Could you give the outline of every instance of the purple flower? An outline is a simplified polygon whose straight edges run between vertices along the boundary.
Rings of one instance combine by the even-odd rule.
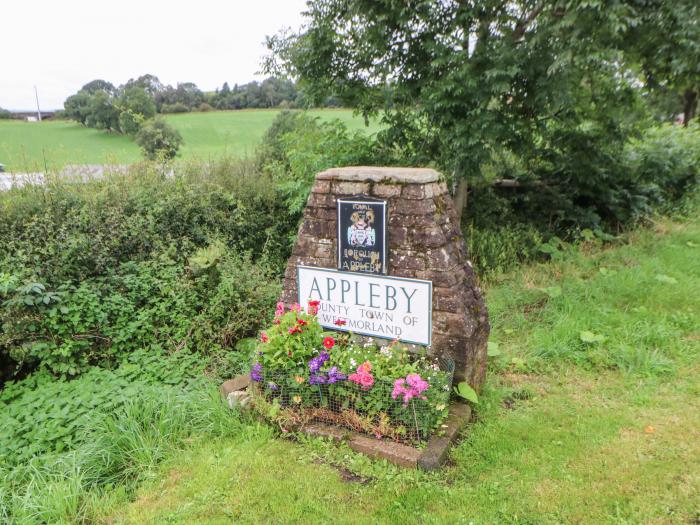
[[[313,358],[309,361],[309,367],[311,374],[316,374],[320,370],[323,365],[330,357],[329,353],[322,351],[317,357]]]
[[[321,373],[311,373],[310,376],[309,380],[309,384],[316,385],[325,384],[327,380],[323,374]]]
[[[337,367],[332,367],[328,372],[328,376],[327,380],[328,384],[332,384],[346,379],[346,375],[341,372],[338,371]]]
[[[250,378],[257,382],[258,382],[262,381],[262,371],[263,369],[262,364],[258,362],[254,364],[250,373]]]
[[[273,382],[269,382],[268,384],[268,388],[273,391],[279,390],[279,386],[277,385]]]

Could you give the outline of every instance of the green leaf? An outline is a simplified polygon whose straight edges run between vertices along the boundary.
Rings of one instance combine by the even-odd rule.
[[[556,298],[561,296],[562,294],[562,290],[560,286],[554,286],[550,287],[540,288],[539,290],[547,295],[551,298]]]
[[[501,355],[499,348],[499,344],[495,342],[489,341],[487,344],[487,356],[490,357],[496,357]]]
[[[582,342],[589,344],[593,344],[605,341],[605,336],[598,334],[592,332],[587,330],[585,330],[580,332],[579,337]]]
[[[662,283],[667,284],[671,284],[673,285],[678,283],[678,281],[674,278],[670,276],[663,274],[657,274],[655,277],[656,280]]]
[[[465,381],[458,384],[454,389],[455,393],[462,398],[475,404],[478,404],[478,397],[474,389]]]

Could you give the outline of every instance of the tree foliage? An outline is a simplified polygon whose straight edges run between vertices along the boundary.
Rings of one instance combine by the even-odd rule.
[[[148,121],[143,125],[136,136],[136,142],[142,149],[146,158],[150,160],[168,160],[172,159],[176,156],[182,141],[180,133],[161,118],[156,118]]]
[[[537,182],[537,189],[526,203],[538,202],[531,212],[565,228],[628,220],[635,183],[623,168],[620,154],[629,138],[639,134],[649,115],[643,101],[637,56],[629,51],[635,28],[656,23],[655,2],[640,0],[515,0],[453,1],[415,0],[396,2],[389,0],[312,0],[307,7],[307,23],[299,33],[283,32],[267,39],[271,53],[264,64],[270,73],[295,77],[313,102],[332,94],[366,115],[382,113],[387,128],[379,137],[388,150],[402,150],[408,163],[435,164],[457,180],[481,183],[507,158],[515,158],[517,170],[502,174],[523,183]]]

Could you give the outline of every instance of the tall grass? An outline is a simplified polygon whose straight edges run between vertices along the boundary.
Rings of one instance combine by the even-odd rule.
[[[134,400],[105,419],[98,419],[94,427],[84,429],[88,435],[85,444],[67,453],[36,457],[24,465],[11,469],[0,470],[0,521],[10,523],[72,523],[88,521],[97,508],[114,503],[115,498],[126,497],[138,481],[151,474],[160,462],[199,439],[235,435],[243,425],[237,414],[229,410],[213,387],[199,387],[185,393],[171,388],[155,389],[143,397]]]

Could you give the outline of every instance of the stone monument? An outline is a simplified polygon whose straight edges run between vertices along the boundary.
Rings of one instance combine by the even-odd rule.
[[[455,382],[465,380],[478,391],[485,379],[487,338],[489,334],[488,314],[469,259],[466,246],[446,184],[440,174],[432,169],[377,167],[347,167],[331,169],[317,174],[298,234],[298,239],[287,267],[282,300],[289,305],[310,298],[328,301],[327,309],[321,311],[328,327],[349,330],[363,335],[427,345],[431,354],[455,361]]]

